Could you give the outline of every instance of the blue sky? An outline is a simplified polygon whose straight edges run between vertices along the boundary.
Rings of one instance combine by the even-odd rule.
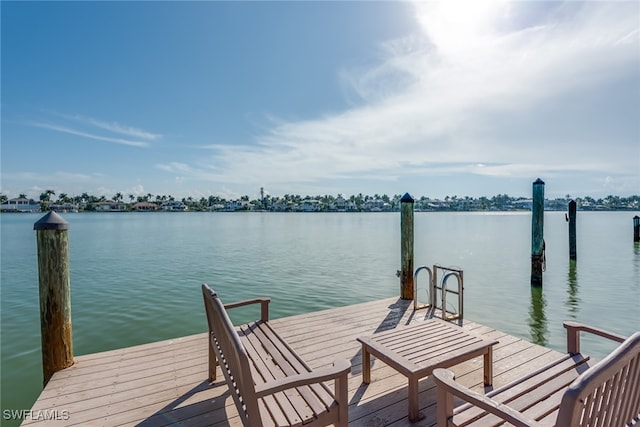
[[[506,2],[500,1],[382,2],[1,2],[2,193],[12,198],[23,193],[35,198],[47,188],[72,195],[145,195],[257,197],[261,186],[271,195],[404,194],[435,197],[454,196],[530,195],[532,182],[539,177],[545,180],[548,197],[625,195],[640,194],[640,4],[636,2]]]

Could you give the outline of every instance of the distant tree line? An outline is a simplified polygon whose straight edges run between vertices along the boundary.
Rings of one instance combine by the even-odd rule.
[[[195,211],[237,211],[241,210],[262,211],[396,211],[400,208],[401,194],[390,196],[386,194],[365,195],[361,193],[344,197],[341,193],[336,196],[328,195],[303,196],[295,194],[288,194],[277,196],[267,194],[261,189],[259,199],[252,199],[247,195],[232,199],[214,196],[196,198],[188,197],[177,199],[170,195],[148,193],[144,195],[124,194],[118,192],[110,198],[84,193],[70,197],[66,192],[57,194],[52,190],[47,190],[41,193],[38,202],[42,211],[61,206],[82,211],[95,211],[105,204],[114,203],[124,210],[135,210],[138,204],[155,205],[160,209],[164,206],[174,206],[179,203],[184,210]],[[523,197],[512,197],[505,194],[499,194],[491,197],[447,196],[443,199],[424,197],[415,198],[414,209],[418,211],[505,211],[530,209],[531,200]],[[575,200],[579,210],[640,210],[640,195],[625,197],[611,195],[597,199],[588,196],[572,198],[568,193],[565,197],[545,200],[545,208],[549,210],[566,210],[569,200]],[[8,202],[7,196],[0,193],[0,201],[3,205]],[[21,194],[18,198],[27,199],[26,194]]]

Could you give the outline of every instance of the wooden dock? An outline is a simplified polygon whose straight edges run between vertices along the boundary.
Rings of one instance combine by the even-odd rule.
[[[24,419],[23,426],[140,426],[149,427],[177,425],[184,426],[241,426],[234,404],[222,375],[212,385],[207,382],[207,336],[203,333],[195,335],[127,348],[75,357],[75,363],[72,367],[56,372],[33,406],[30,419]],[[367,385],[362,383],[361,347],[356,338],[426,319],[426,310],[412,311],[412,301],[391,298],[273,320],[272,324],[301,357],[313,368],[329,365],[338,357],[350,359],[352,366],[349,385],[349,424],[355,426],[435,426],[436,393],[433,381],[429,377],[420,382],[420,412],[425,417],[415,424],[407,420],[407,379],[380,361],[374,361],[372,367],[372,383]],[[494,348],[494,387],[498,387],[559,357],[560,353],[465,319],[463,327],[500,342]],[[482,356],[451,368],[459,382],[478,391],[484,391]]]

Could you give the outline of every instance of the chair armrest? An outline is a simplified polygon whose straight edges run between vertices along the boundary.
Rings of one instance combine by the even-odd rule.
[[[260,303],[261,305],[261,320],[265,322],[269,320],[269,315],[268,306],[270,302],[270,297],[260,297],[258,298],[249,299],[230,303],[224,305],[225,310],[248,305]]]
[[[446,369],[439,368],[432,371],[433,378],[438,388],[442,388],[445,392],[458,397],[518,427],[541,426],[536,421],[526,418],[523,414],[509,407],[486,396],[469,389],[461,385],[455,381],[453,372]],[[439,400],[437,406],[447,406]],[[448,417],[454,414],[447,414]],[[438,394],[440,397],[440,390]],[[438,425],[441,425],[439,421]]]
[[[580,332],[586,332],[621,343],[627,339],[624,336],[578,322],[570,321],[565,321],[563,324],[567,331],[567,349],[568,353],[575,354],[580,353]]]
[[[307,373],[299,374],[276,380],[256,386],[256,395],[259,398],[291,388],[318,383],[334,379],[344,375],[345,376],[351,371],[351,363],[345,359],[339,359],[334,362],[333,366],[312,371]]]

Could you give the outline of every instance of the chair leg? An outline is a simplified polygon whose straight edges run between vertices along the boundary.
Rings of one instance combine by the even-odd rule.
[[[448,423],[448,419],[453,416],[453,395],[445,390],[443,387],[437,387],[437,404],[436,408],[437,416],[437,427],[446,427]]]
[[[338,404],[339,420],[337,426],[340,427],[347,427],[348,425],[348,373],[336,378],[334,386],[335,388],[335,398]]]

